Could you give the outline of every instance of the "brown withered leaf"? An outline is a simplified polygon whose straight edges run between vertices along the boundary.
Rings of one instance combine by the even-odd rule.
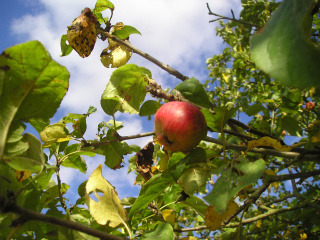
[[[153,158],[154,146],[153,142],[149,142],[146,146],[137,153],[135,157],[136,167],[137,165],[136,171],[142,176],[145,181],[148,181],[152,176],[151,166],[153,165]]]
[[[97,20],[96,18],[89,8],[85,8],[78,18],[73,21],[71,26],[68,26],[67,38],[70,45],[82,58],[87,57],[90,55],[94,47],[97,38],[96,25]]]

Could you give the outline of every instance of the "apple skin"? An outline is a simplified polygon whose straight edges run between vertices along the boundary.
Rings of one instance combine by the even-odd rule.
[[[313,102],[307,102],[305,106],[305,109],[308,111],[312,110],[315,106],[315,103]]]
[[[155,134],[158,140],[164,147],[172,152],[180,151],[185,153],[189,152],[197,146],[202,139],[206,136],[207,132],[207,126],[206,121],[203,114],[198,108],[193,105],[189,103],[178,101],[173,101],[165,104],[161,106],[158,110],[155,115]]]

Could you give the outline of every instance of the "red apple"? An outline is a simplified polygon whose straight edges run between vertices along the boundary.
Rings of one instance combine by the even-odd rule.
[[[305,109],[309,111],[313,109],[315,107],[315,103],[313,102],[310,102],[306,103]]]
[[[185,152],[189,152],[197,146],[202,139],[206,136],[207,132],[207,126],[206,121],[203,114],[198,108],[193,105],[189,103],[177,101],[173,101],[165,104],[159,108],[155,115],[155,134],[158,140],[164,147],[172,152],[176,152],[178,151]]]

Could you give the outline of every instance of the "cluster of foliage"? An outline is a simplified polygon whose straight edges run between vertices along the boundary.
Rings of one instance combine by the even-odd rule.
[[[219,21],[218,34],[228,46],[222,53],[207,60],[211,78],[203,85],[196,79],[185,76],[131,45],[128,38],[132,34],[140,34],[135,28],[121,23],[111,24],[114,6],[109,0],[98,0],[93,10],[86,8],[68,28],[67,34],[61,37],[62,56],[67,56],[74,48],[81,57],[89,57],[97,39],[108,41],[109,45],[101,54],[101,62],[107,67],[116,67],[101,97],[101,106],[111,121],[99,123],[96,139],[89,140],[84,138],[87,117],[96,112],[93,106],[84,114],[69,114],[56,123],[50,123],[49,119],[55,114],[68,88],[69,73],[66,68],[54,61],[40,42],[33,41],[14,46],[4,51],[0,57],[0,239],[201,239],[320,239],[320,204],[319,168],[320,116],[319,91],[320,41],[319,36],[320,24],[319,11],[320,1],[306,0],[287,0],[283,2],[262,0],[241,0],[243,8],[239,18],[221,16],[212,12],[208,4],[209,14],[218,18],[212,20]],[[188,101],[200,108],[205,117],[209,129],[216,138],[207,137],[190,153],[171,153],[162,148],[156,140],[147,144],[144,148],[127,144],[125,140],[153,135],[155,133],[143,133],[133,136],[120,136],[117,131],[125,126],[115,118],[115,112],[153,116],[163,103],[168,101]],[[141,185],[139,196],[120,200],[112,186],[102,175],[102,164],[78,188],[79,197],[72,203],[64,197],[70,186],[61,182],[59,174],[61,166],[74,168],[84,173],[88,169],[84,156],[92,157],[98,154],[105,156],[105,166],[116,170],[121,167],[124,155],[133,154],[129,161],[129,170],[137,174],[136,183]],[[127,63],[133,53],[139,54],[183,81],[170,92],[162,90],[147,68]],[[24,133],[26,122],[39,132],[41,141],[29,133]],[[111,14],[108,19],[100,13],[109,9]],[[145,101],[146,94],[151,94],[154,100]]]

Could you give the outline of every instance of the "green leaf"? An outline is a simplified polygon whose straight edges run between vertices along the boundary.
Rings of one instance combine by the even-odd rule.
[[[253,105],[248,107],[248,108],[243,109],[245,113],[249,116],[254,116],[263,110],[264,110],[264,107],[260,104],[256,103],[258,104],[253,104]]]
[[[44,128],[45,129],[41,132],[40,133],[40,137],[43,142],[47,143],[51,143],[56,142],[60,139],[68,138],[67,137],[68,135],[67,130],[65,126],[65,124],[59,123],[55,123],[57,124],[50,125]]]
[[[174,234],[173,229],[170,223],[166,223],[162,222],[158,224],[157,225],[154,231],[145,234],[142,238],[142,239],[149,240],[173,240],[174,238]]]
[[[223,129],[228,119],[232,118],[238,109],[239,108],[233,108],[229,110],[228,107],[224,106],[220,107],[218,107],[214,108],[214,110],[215,114],[212,114],[209,110],[205,109],[203,109],[201,110],[204,115],[205,118],[208,126],[210,128],[214,131],[217,132],[222,132]]]
[[[116,168],[120,167],[121,164],[123,159],[123,156],[129,153],[130,153],[130,149],[126,142],[111,142],[104,146],[103,147],[103,151],[105,158],[105,165],[112,169],[116,169]]]
[[[97,1],[94,8],[93,12],[98,13],[99,13],[107,9],[115,10],[114,9],[114,5],[108,0],[97,0]]]
[[[61,50],[61,55],[60,55],[61,57],[69,55],[72,51],[73,49],[67,42],[67,34],[65,34],[61,36],[60,44]]]
[[[252,38],[251,45],[252,59],[258,67],[275,79],[283,84],[290,86],[304,88],[320,85],[320,76],[319,72],[320,60],[320,49],[315,46],[310,40],[311,34],[312,21],[313,17],[311,13],[313,6],[313,0],[288,0],[283,2],[272,15],[261,31]]]
[[[301,129],[300,123],[297,119],[297,118],[287,115],[279,119],[279,125],[281,128],[282,129],[286,131],[292,136],[296,136],[301,137],[301,133],[300,135]]]
[[[3,158],[7,163],[9,165],[14,169],[19,171],[23,171],[38,172],[42,169],[45,161],[41,143],[36,137],[31,134],[27,133],[23,136],[23,141],[27,143],[29,147],[27,151],[21,155],[19,156],[8,156],[4,155]]]
[[[193,209],[204,218],[205,218],[207,207],[208,209],[208,205],[204,203],[204,201],[199,198],[195,196],[191,195],[184,201],[178,203],[183,204],[184,204],[192,208]]]
[[[41,201],[43,205],[46,205],[58,198],[59,198],[59,190],[58,185],[54,185],[54,186],[48,188],[43,194],[41,198]],[[61,184],[61,188],[60,190],[63,196],[66,193],[69,188],[69,185],[68,185],[64,183]]]
[[[161,106],[161,104],[157,101],[151,100],[147,100],[149,101],[145,101],[140,108],[139,116],[149,116],[154,115]]]
[[[86,119],[88,116],[88,114],[78,114],[70,113],[65,117],[63,118],[63,122],[66,123],[72,123],[73,131],[69,134],[72,136],[76,138],[82,138],[85,133],[87,128]]]
[[[26,43],[20,44],[7,49],[0,55],[0,86],[2,86],[0,93],[0,122],[2,123],[0,126],[0,159],[5,149],[6,141],[9,137],[9,129],[14,128],[21,120],[27,122],[33,118],[40,118],[47,120],[53,116],[60,104],[68,88],[69,73],[66,68],[54,61],[41,43],[37,41],[31,41]]]
[[[159,174],[154,176],[145,183],[142,187],[140,193],[138,197],[134,203],[130,211],[128,216],[130,220],[139,210],[140,210],[144,208],[152,201],[162,194],[165,190],[169,186],[174,183],[174,181],[170,175],[164,176],[161,175],[163,174]]]
[[[193,168],[189,169],[182,174],[178,181],[178,182],[184,191],[189,195],[191,195],[199,191],[199,188],[205,185],[208,177],[207,172],[207,170],[201,167],[195,167],[197,168]]]
[[[0,190],[0,196],[4,197],[8,195],[8,190],[14,191],[12,192],[16,193],[22,188],[22,184],[16,180],[18,179],[17,178],[12,168],[5,163],[6,162],[1,161],[0,164]],[[24,199],[24,195],[22,192],[18,197],[18,204],[22,204]],[[0,216],[1,218],[1,214]]]
[[[131,26],[127,25],[124,26],[124,27],[118,30],[115,30],[113,33],[113,35],[115,35],[121,39],[125,39],[129,37],[132,34],[140,34],[141,36],[141,33],[135,28]]]
[[[32,126],[33,127],[34,127],[36,131],[40,133],[44,128],[50,124],[50,121],[48,120],[44,120],[40,118],[33,118],[29,120],[29,122]]]
[[[206,196],[204,198],[205,201],[211,205],[215,206],[215,209],[220,215],[224,213],[230,200],[234,198],[237,193],[243,188],[258,181],[266,167],[264,160],[260,159],[254,162],[245,162],[237,164],[233,167],[242,174],[237,175],[231,171],[227,171],[223,172],[219,179],[215,182],[213,190]]]
[[[111,76],[110,80],[107,85],[102,96],[101,101],[101,105],[104,111],[109,115],[113,115],[118,108],[122,112],[127,112],[131,114],[138,114],[140,105],[144,101],[146,94],[146,88],[145,88],[148,83],[148,78],[151,78],[151,73],[148,69],[132,64],[127,64],[115,70]]]
[[[182,96],[191,102],[206,108],[211,108],[212,104],[209,99],[207,94],[203,86],[198,80],[194,78],[190,78],[177,85],[174,89],[180,92]]]

